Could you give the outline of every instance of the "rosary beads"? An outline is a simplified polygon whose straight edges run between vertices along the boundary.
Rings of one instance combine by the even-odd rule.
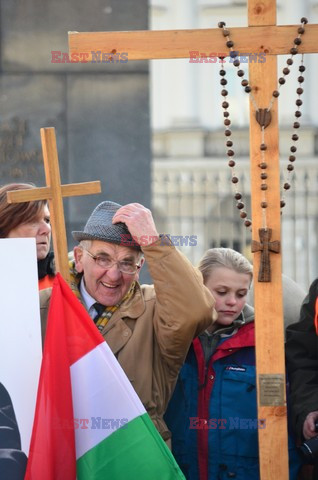
[[[261,204],[263,221],[263,227],[266,228],[266,209],[268,205],[266,193],[268,187],[266,181],[268,177],[267,170],[266,154],[267,146],[265,142],[265,129],[271,121],[271,114],[270,112],[275,101],[280,96],[280,87],[286,83],[285,77],[290,73],[290,68],[293,64],[293,56],[298,53],[298,47],[302,42],[301,37],[305,32],[305,25],[309,22],[304,16],[301,20],[301,26],[297,29],[298,35],[294,40],[293,46],[290,50],[290,58],[287,59],[287,66],[282,70],[283,75],[278,80],[278,88],[272,92],[272,96],[266,109],[259,108],[253,94],[252,89],[248,80],[244,78],[245,72],[240,67],[240,61],[238,57],[238,53],[234,49],[234,43],[230,38],[230,34],[229,30],[225,28],[225,22],[219,22],[218,27],[223,30],[223,36],[226,37],[226,45],[230,50],[230,56],[233,60],[233,64],[237,69],[237,73],[238,77],[242,78],[241,83],[245,92],[249,94],[256,112],[256,118],[261,128],[261,142],[260,146],[261,160],[259,164],[262,196]],[[232,183],[235,189],[235,194],[236,206],[240,212],[240,217],[244,220],[244,224],[247,228],[251,226],[252,222],[248,219],[241,193],[239,192],[238,187],[239,180],[235,172],[236,163],[234,159],[233,141],[229,138],[232,134],[230,127],[231,123],[229,110],[229,103],[227,99],[228,93],[226,87],[227,83],[224,65],[224,57],[220,57],[221,62],[220,77],[221,75],[220,83],[222,87],[221,94],[223,98],[222,104],[225,129],[226,145],[228,147],[227,154],[229,158],[228,164],[232,171]],[[297,95],[296,103],[297,109],[295,112],[296,119],[293,124],[294,132],[291,137],[293,144],[290,148],[289,162],[287,166],[287,178],[283,185],[283,194],[280,203],[282,209],[285,205],[284,192],[290,189],[290,176],[294,169],[294,163],[296,159],[295,154],[297,150],[296,143],[299,138],[297,131],[300,127],[300,121],[301,113],[300,108],[303,102],[300,97],[303,93],[303,87],[305,66],[303,64],[303,56],[299,67],[298,86],[296,91]]]

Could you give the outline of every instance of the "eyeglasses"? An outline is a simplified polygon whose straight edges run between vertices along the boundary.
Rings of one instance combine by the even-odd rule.
[[[140,265],[135,263],[131,260],[127,260],[117,261],[110,258],[104,255],[94,255],[86,249],[84,249],[88,254],[95,262],[97,265],[104,269],[110,269],[113,265],[117,264],[117,267],[120,271],[121,272],[125,274],[133,274],[137,272],[141,267]]]

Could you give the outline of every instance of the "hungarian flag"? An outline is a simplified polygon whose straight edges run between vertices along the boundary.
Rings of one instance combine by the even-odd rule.
[[[61,276],[57,275],[54,282],[50,305],[48,322],[28,464],[25,480],[106,480],[134,480],[138,479],[167,480],[184,479],[171,453],[155,428],[151,420],[121,367],[86,311]]]

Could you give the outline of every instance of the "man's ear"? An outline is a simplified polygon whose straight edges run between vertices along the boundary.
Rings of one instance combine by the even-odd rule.
[[[78,273],[82,273],[83,271],[83,266],[82,262],[83,254],[83,248],[80,246],[75,246],[73,251],[74,253],[75,267]]]
[[[136,273],[135,276],[135,280],[137,280],[138,282],[139,278],[140,271],[142,267],[145,262],[145,258],[142,256],[139,261],[138,263],[140,267]]]

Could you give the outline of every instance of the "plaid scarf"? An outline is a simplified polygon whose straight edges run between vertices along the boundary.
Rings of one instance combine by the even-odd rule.
[[[121,304],[132,297],[135,293],[136,281],[134,281],[131,285],[129,290],[123,298],[119,303],[113,306],[105,306],[105,310],[102,313],[97,320],[94,320],[97,327],[101,332],[105,327],[115,311],[119,308]],[[71,289],[78,299],[83,303],[83,299],[82,299],[79,287],[83,274],[78,272],[75,267],[75,263],[74,259],[69,261],[71,284]]]

